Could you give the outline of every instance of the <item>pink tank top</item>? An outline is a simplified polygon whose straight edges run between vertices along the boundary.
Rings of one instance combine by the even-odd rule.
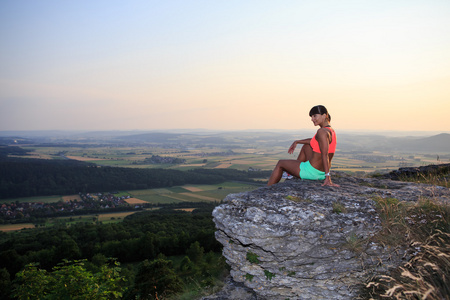
[[[332,140],[330,144],[329,143],[328,153],[335,153],[336,147],[336,135],[334,130],[330,127],[323,127],[330,130],[332,135]],[[319,153],[321,153],[318,141],[317,142],[316,135],[311,139],[310,143],[310,147],[311,145],[313,151]]]

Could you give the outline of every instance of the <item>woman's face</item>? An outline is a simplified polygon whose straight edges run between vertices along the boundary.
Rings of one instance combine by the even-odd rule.
[[[315,114],[311,116],[311,120],[314,124],[314,126],[316,126],[322,124],[326,119],[326,114]]]

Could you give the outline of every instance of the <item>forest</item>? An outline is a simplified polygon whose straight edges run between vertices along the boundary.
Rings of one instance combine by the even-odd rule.
[[[19,158],[0,156],[0,199],[5,199],[23,197],[55,195],[64,195],[91,192],[89,193],[122,190],[129,190],[168,187],[189,184],[215,184],[230,180],[253,182],[255,178],[268,177],[269,171],[255,171],[251,172],[232,169],[194,169],[186,171],[167,169],[146,169],[98,166],[91,163],[72,160],[51,160],[27,158]]]
[[[104,224],[93,217],[90,221],[67,224],[62,220],[48,227],[40,227],[8,233],[0,232],[0,299],[34,299],[38,294],[40,299],[58,299],[75,295],[92,299],[158,299],[167,299],[172,294],[179,294],[186,290],[201,293],[218,281],[227,269],[221,253],[221,246],[214,238],[215,227],[210,214],[217,203],[205,202],[183,202],[162,205],[130,215],[121,220],[116,220]],[[169,187],[187,184],[215,184],[230,180],[250,182],[268,175],[266,171],[243,171],[232,169],[196,169],[183,171],[170,169],[146,169],[100,166],[91,163],[65,159],[47,159],[25,158],[28,152],[18,147],[0,147],[0,199],[12,199],[20,197],[97,193],[113,191]],[[79,283],[70,287],[77,290],[69,291],[60,282],[75,280]],[[112,209],[121,211],[132,209],[122,202]],[[54,211],[61,203],[47,204],[43,209]],[[84,200],[83,205],[91,213],[96,213],[95,206],[89,207]],[[31,217],[40,212],[25,202],[32,210]],[[106,193],[113,201],[118,200]],[[192,212],[182,211],[188,207]]]
[[[215,204],[207,203],[183,203],[179,205],[171,203],[156,211],[144,211],[128,216],[121,222],[104,224],[100,222],[78,223],[74,225],[58,224],[52,227],[21,231],[7,234],[0,231],[0,287],[3,292],[0,299],[11,299],[13,295],[26,299],[25,290],[31,292],[33,288],[29,285],[30,274],[55,271],[62,262],[81,262],[85,272],[97,273],[112,261],[121,265],[118,269],[121,280],[116,287],[121,291],[123,299],[148,299],[142,296],[146,293],[161,293],[179,292],[194,279],[202,289],[213,281],[226,269],[220,254],[221,246],[215,239],[214,234],[215,228],[210,215]],[[155,270],[155,264],[167,269],[168,274],[172,274],[170,280],[156,287],[155,281],[148,281],[144,276],[150,276],[152,272],[142,272],[143,268]],[[176,210],[187,205],[196,209],[191,212]],[[180,257],[175,265],[168,257]],[[45,293],[51,294],[56,292],[49,287]],[[80,265],[69,265],[72,271]],[[145,282],[153,282],[151,286]]]

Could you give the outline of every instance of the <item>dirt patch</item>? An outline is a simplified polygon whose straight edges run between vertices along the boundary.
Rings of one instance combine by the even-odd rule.
[[[223,163],[219,165],[214,168],[228,168],[233,164],[229,163]]]
[[[181,209],[174,209],[177,210],[182,211],[191,212],[196,209],[194,208],[185,208]]]
[[[62,196],[63,201],[66,202],[70,202],[72,200],[76,200],[81,202],[82,200],[80,196],[78,195],[71,195],[69,196]]]
[[[129,215],[136,213],[135,211],[130,211],[132,212],[120,212],[116,213],[100,214],[98,218],[99,221],[104,221],[111,220],[111,218],[116,218],[116,219],[120,218],[124,218]]]
[[[35,225],[33,224],[9,224],[5,225],[1,225],[0,227],[0,231],[8,232],[11,231],[15,231],[20,230],[26,228],[35,228]]]
[[[217,199],[215,198],[199,195],[191,193],[181,193],[179,194],[183,195],[199,199],[204,200],[213,201],[217,201]]]
[[[125,199],[125,201],[129,204],[136,204],[147,203],[146,201],[135,198],[128,198],[130,199]]]

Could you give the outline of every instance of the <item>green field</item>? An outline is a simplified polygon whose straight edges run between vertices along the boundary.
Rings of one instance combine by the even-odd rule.
[[[259,186],[234,182],[223,182],[225,183],[214,185],[196,185],[178,186],[167,188],[123,191],[117,193],[116,196],[129,196],[155,205],[185,202],[215,202],[219,203],[226,195],[233,193],[237,193],[256,189]],[[102,213],[60,217],[48,219],[44,226],[52,226],[57,223],[63,223],[67,225],[82,222],[88,222],[90,223],[98,221],[103,223],[120,222],[125,217],[137,211]],[[42,202],[49,203],[61,201],[65,198],[72,198],[65,196],[49,196],[47,197],[35,197],[12,199],[7,199],[0,201],[0,203],[9,203],[17,201],[24,202]],[[10,224],[0,225],[0,231],[13,231],[20,230],[24,228],[34,228],[35,224],[25,223],[23,224]]]
[[[63,200],[62,196],[42,196],[38,197],[28,197],[20,198],[8,199],[4,199],[0,200],[0,204],[3,203],[20,202],[18,203],[27,202],[35,202],[50,203],[54,203],[59,201],[63,201]]]
[[[277,143],[276,145],[268,144],[264,137],[249,144],[243,139],[238,139],[239,135],[227,137],[229,144],[201,144],[186,146],[175,145],[168,147],[164,147],[160,144],[153,144],[130,146],[102,146],[92,143],[92,147],[25,147],[24,149],[32,150],[31,156],[48,159],[62,159],[61,153],[71,159],[93,163],[102,166],[111,166],[135,168],[160,168],[186,170],[197,168],[231,168],[241,170],[247,170],[251,168],[265,170],[271,170],[279,159],[295,159],[299,152],[299,148],[293,156],[286,153],[290,142]],[[338,148],[333,161],[333,169],[359,175],[377,172],[381,173],[407,166],[421,166],[440,162],[438,154],[422,152],[412,153],[372,151],[356,151]],[[175,164],[144,164],[145,160],[153,155],[174,158],[183,159],[185,163]],[[442,162],[446,162],[449,158],[448,154],[440,153]],[[364,146],[357,143],[355,147]],[[297,135],[292,135],[293,139]]]
[[[225,183],[214,185],[198,185],[180,186],[168,188],[152,189],[127,191],[126,193],[131,197],[139,199],[153,204],[174,203],[186,201],[187,202],[195,202],[204,201],[219,202],[227,195],[231,193],[237,193],[245,191],[253,190],[258,187],[254,185],[234,182],[225,182]]]
[[[114,195],[119,196],[128,196],[142,200],[153,204],[164,203],[175,203],[183,201],[193,202],[204,201],[215,201],[220,202],[227,194],[234,193],[238,193],[244,191],[248,191],[257,188],[257,185],[234,182],[224,182],[224,183],[213,185],[200,185],[178,186],[166,188],[151,189],[139,190],[121,191]],[[34,202],[53,203],[63,201],[63,195],[59,196],[52,196],[32,197],[8,199],[0,200],[0,203],[23,202]],[[214,199],[206,199],[206,197],[212,198]]]

